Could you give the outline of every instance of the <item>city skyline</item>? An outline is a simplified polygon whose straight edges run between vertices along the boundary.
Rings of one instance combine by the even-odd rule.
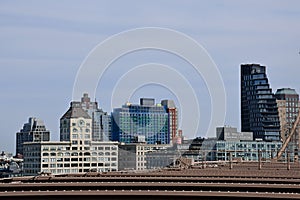
[[[6,115],[1,115],[1,150],[13,151],[16,132],[20,130],[23,123],[31,116],[37,117],[44,120],[46,127],[51,131],[52,139],[57,141],[59,136],[59,117],[65,112],[72,95],[72,88],[79,66],[90,51],[99,43],[112,35],[128,29],[148,26],[165,27],[180,31],[192,37],[204,46],[217,65],[223,78],[227,95],[227,113],[225,124],[240,127],[239,84],[239,66],[243,63],[259,63],[268,67],[268,77],[274,93],[277,88],[287,87],[294,88],[299,92],[298,75],[297,66],[300,62],[299,47],[299,37],[300,30],[297,21],[300,14],[298,10],[299,2],[295,1],[282,2],[278,1],[250,2],[221,1],[217,3],[199,2],[193,2],[185,4],[179,2],[149,3],[132,2],[137,8],[130,7],[133,4],[123,3],[93,2],[87,5],[83,2],[43,3],[33,1],[32,3],[1,2],[0,12],[2,16],[1,21],[1,34],[0,60],[2,72],[0,88],[1,92],[1,109]],[[130,56],[116,64],[121,65],[132,66],[136,63],[152,60],[175,65],[176,59],[168,55],[150,52],[138,53]],[[179,106],[175,97],[170,93],[165,93],[164,89],[159,88],[159,93],[156,86],[146,86],[143,90],[137,91],[130,101],[137,102],[140,96],[151,97],[158,99],[174,99]],[[107,90],[111,89],[110,84],[100,84],[96,96],[100,108],[108,112],[112,111],[105,95]],[[200,94],[208,94],[204,83],[191,80]],[[209,103],[209,99],[205,97],[200,105],[201,115],[204,116],[211,111],[204,106]],[[176,69],[185,69],[186,64],[180,62]],[[110,71],[106,80],[112,77],[116,71]],[[150,95],[144,95],[146,90]],[[192,72],[188,70],[187,75]]]

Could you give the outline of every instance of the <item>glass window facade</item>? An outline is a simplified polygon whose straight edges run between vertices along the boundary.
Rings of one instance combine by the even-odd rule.
[[[169,125],[168,114],[166,110],[163,106],[155,105],[133,105],[129,104],[124,106],[121,108],[117,108],[113,110],[112,117],[112,130],[113,140],[126,143],[133,143],[138,142],[141,138],[148,144],[169,144],[170,142]]]
[[[278,110],[277,106],[276,99],[270,87],[266,73],[266,67],[255,64],[246,64],[241,66],[241,126],[242,132],[253,132],[254,139],[259,138],[265,141],[280,141],[280,124]]]

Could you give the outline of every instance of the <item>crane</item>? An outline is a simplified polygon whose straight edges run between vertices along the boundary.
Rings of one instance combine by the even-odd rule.
[[[277,156],[273,159],[277,160],[281,157],[286,148],[292,137],[295,133],[297,129],[298,124],[299,126],[300,118],[300,110],[299,108],[299,112],[295,122],[294,123],[291,131],[289,135],[285,140],[286,141],[284,141],[282,146],[278,152]]]

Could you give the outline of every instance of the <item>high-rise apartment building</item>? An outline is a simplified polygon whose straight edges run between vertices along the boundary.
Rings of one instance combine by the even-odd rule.
[[[27,124],[26,122],[23,127],[20,131],[21,132],[16,133],[16,155],[23,155],[23,143],[26,142],[32,142],[49,141],[50,139],[50,131],[46,129],[45,125],[43,121],[34,117],[30,117]]]
[[[242,64],[241,67],[241,126],[242,132],[253,132],[254,139],[261,139],[267,141],[280,141],[280,125],[276,99],[269,84],[266,72],[266,67],[258,64]]]
[[[296,119],[299,111],[299,94],[294,90],[296,89],[286,88],[280,88],[282,89],[277,89],[275,96],[277,100],[277,103],[279,114],[281,129],[281,138],[284,142],[286,138],[289,134],[290,133]],[[299,148],[299,129],[300,128],[296,129],[296,134],[294,134],[291,141],[295,147]]]
[[[176,135],[177,131],[173,129],[177,128],[177,116],[173,117],[170,121],[169,116],[177,115],[178,112],[168,113],[167,108],[168,107],[167,102],[163,103],[167,106],[165,107],[161,104],[155,104],[155,99],[144,98],[140,98],[140,105],[128,103],[122,106],[122,108],[114,108],[112,115],[112,130],[113,140],[126,143],[145,142],[148,144],[169,144],[171,141],[171,134]],[[172,132],[170,135],[170,123],[172,125]]]

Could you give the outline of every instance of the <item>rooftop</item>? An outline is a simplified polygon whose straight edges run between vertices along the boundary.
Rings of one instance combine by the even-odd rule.
[[[297,95],[297,91],[296,93],[295,89],[287,88],[279,88],[281,89],[277,89],[276,94],[276,95],[279,94],[290,94]]]

